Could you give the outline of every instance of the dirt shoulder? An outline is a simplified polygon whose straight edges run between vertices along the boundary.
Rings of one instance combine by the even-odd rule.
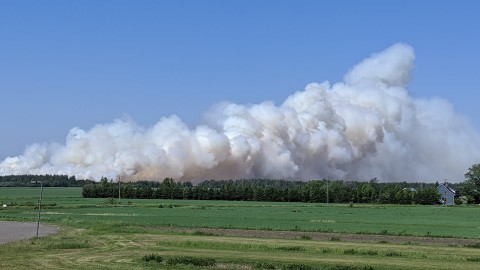
[[[201,228],[190,229],[185,228],[157,227],[156,230],[175,232],[198,233],[227,236],[249,237],[256,238],[269,238],[292,239],[307,239],[323,241],[361,242],[368,243],[388,243],[401,244],[424,245],[451,246],[480,245],[480,239],[447,238],[431,237],[405,236],[378,235],[362,234],[336,233],[310,232],[286,231],[245,230],[237,229],[223,229]]]
[[[14,222],[12,221],[0,221],[0,244],[36,237],[37,223]],[[39,238],[47,235],[54,234],[58,232],[58,227],[49,225],[40,224],[39,229]]]

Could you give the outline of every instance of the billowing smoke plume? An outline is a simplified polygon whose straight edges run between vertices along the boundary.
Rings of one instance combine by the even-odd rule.
[[[61,174],[74,175],[80,178],[98,179],[103,176],[112,178],[118,175],[126,176],[130,179],[159,179],[170,177],[180,180],[229,179],[264,177],[279,179],[315,179],[327,177],[341,179],[367,180],[377,176],[380,180],[433,181],[445,179],[460,180],[468,167],[480,160],[480,136],[468,122],[456,114],[450,103],[445,100],[437,98],[426,100],[413,99],[406,88],[411,76],[415,56],[412,48],[403,44],[397,44],[361,62],[345,75],[344,81],[331,85],[327,82],[308,84],[304,91],[294,93],[279,106],[269,102],[253,105],[244,105],[225,103],[218,105],[207,114],[205,124],[190,130],[176,115],[164,118],[150,128],[139,127],[130,119],[117,120],[109,124],[97,125],[87,131],[77,128],[70,130],[64,145],[54,144],[35,144],[28,147],[23,155],[8,158],[0,163],[0,174]]]

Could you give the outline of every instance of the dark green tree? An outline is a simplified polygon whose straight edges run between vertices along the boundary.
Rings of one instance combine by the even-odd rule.
[[[427,187],[420,189],[415,195],[415,197],[416,203],[425,205],[429,205],[434,204],[439,202],[440,196],[436,187],[434,186],[427,186]]]
[[[470,202],[479,203],[480,203],[480,164],[475,164],[470,167],[465,175],[466,180],[461,184],[460,189],[460,193],[468,197]]]

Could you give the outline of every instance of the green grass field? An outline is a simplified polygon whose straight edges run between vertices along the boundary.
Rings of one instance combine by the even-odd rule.
[[[0,246],[0,264],[3,269],[229,269],[456,269],[478,269],[480,265],[480,249],[455,245],[438,246],[383,243],[357,243],[330,241],[280,239],[282,237],[254,238],[248,235],[234,237],[212,234],[200,234],[163,230],[157,228],[221,228],[278,231],[330,232],[366,234],[427,236],[468,238],[480,240],[480,207],[406,206],[378,205],[332,205],[300,203],[235,202],[217,201],[135,200],[122,199],[119,205],[118,199],[110,200],[81,198],[81,188],[44,188],[42,222],[59,225],[63,228],[60,234],[39,239],[21,241]],[[10,206],[0,209],[0,220],[35,221],[40,188],[0,188],[0,201]],[[197,259],[214,260],[214,265],[195,265],[190,257]],[[23,256],[18,259],[19,252]]]

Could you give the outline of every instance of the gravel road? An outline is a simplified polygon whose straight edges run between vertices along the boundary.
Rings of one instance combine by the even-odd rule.
[[[3,244],[9,242],[32,238],[36,236],[37,223],[14,222],[8,221],[0,221],[0,244]],[[39,229],[39,237],[57,233],[59,227],[47,225],[40,224]]]

